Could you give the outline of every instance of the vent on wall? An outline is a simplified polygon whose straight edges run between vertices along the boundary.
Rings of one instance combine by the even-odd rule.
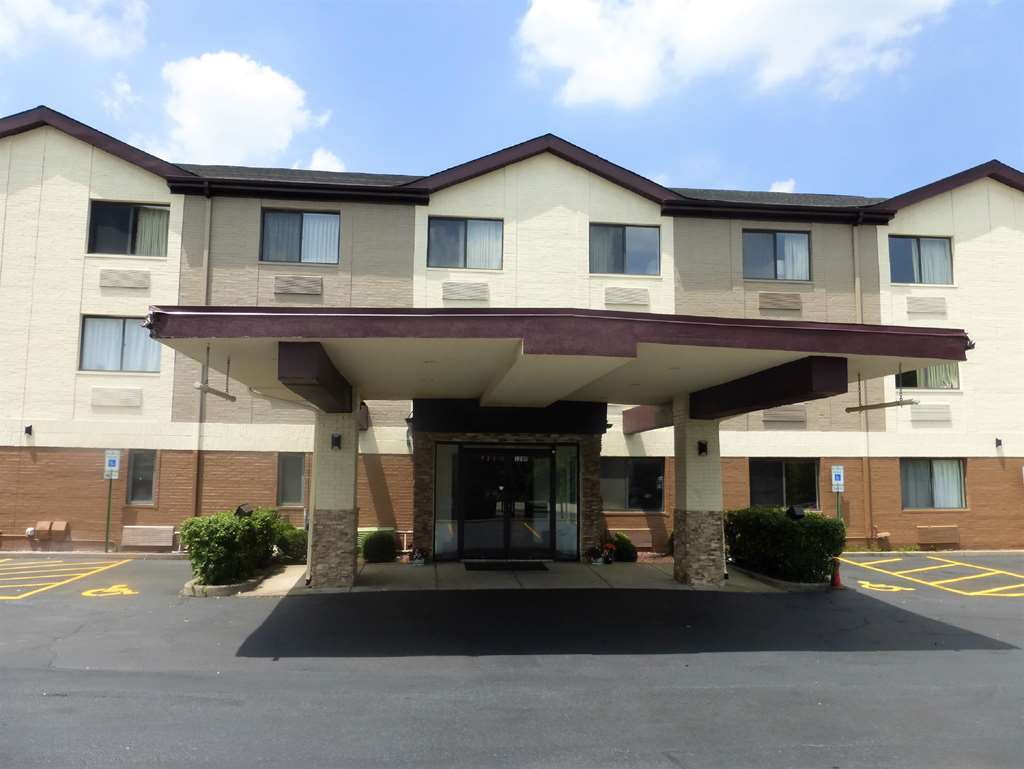
[[[802,311],[802,306],[801,294],[797,293],[769,292],[759,292],[759,310],[785,310]]]
[[[318,276],[276,275],[274,279],[274,294],[320,295],[322,292],[322,278]]]
[[[140,270],[112,269],[101,269],[99,275],[99,283],[100,287],[122,288],[141,289],[150,287],[150,271]]]
[[[442,300],[469,301],[483,301],[485,302],[489,300],[489,284],[482,282],[471,282],[447,281],[442,284]]]
[[[802,404],[784,406],[768,409],[763,412],[763,422],[770,423],[805,424],[807,419],[806,412],[806,406]]]
[[[951,422],[951,407],[947,404],[933,404],[920,404],[911,406],[911,422],[939,423],[946,423]]]
[[[605,303],[609,305],[613,304],[624,305],[648,305],[650,300],[648,289],[644,288],[608,286],[605,290]]]
[[[945,316],[947,315],[946,297],[922,297],[910,296],[906,298],[906,309],[908,314],[927,314]]]
[[[142,388],[97,387],[91,388],[91,405],[102,407],[119,407],[123,408],[138,407],[142,406]]]

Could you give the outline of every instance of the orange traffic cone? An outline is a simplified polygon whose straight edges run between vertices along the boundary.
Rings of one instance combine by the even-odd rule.
[[[831,589],[845,589],[845,587],[842,583],[840,575],[840,562],[838,559],[834,559],[834,565],[830,585]]]

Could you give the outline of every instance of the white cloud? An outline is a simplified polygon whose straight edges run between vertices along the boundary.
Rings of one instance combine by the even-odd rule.
[[[805,77],[814,80],[827,95],[839,99],[855,88],[856,77],[872,70],[885,74],[905,64],[909,57],[905,46],[926,21],[937,19],[953,0],[700,0],[534,0],[519,25],[518,36],[525,73],[532,79],[545,69],[568,73],[558,96],[565,105],[607,103],[626,108],[646,105],[675,85],[742,67],[751,69],[756,87],[765,90]]]
[[[773,181],[770,186],[769,192],[793,193],[796,189],[796,181],[793,177],[788,179]]]
[[[312,170],[339,172],[345,171],[345,164],[332,152],[322,147],[318,147],[313,153],[308,168]]]
[[[114,57],[132,53],[144,46],[147,6],[144,0],[89,0],[83,3],[56,2],[52,0],[0,0],[0,53],[16,55],[31,47],[39,36],[58,38],[65,44],[74,45],[97,57]]]
[[[166,63],[161,74],[171,90],[163,106],[172,123],[166,138],[152,146],[151,152],[170,160],[203,163],[239,164],[270,163],[288,148],[295,133],[324,125],[329,119],[329,113],[314,115],[307,106],[305,92],[294,80],[242,54],[223,51]]]
[[[126,76],[122,73],[118,73],[112,80],[109,92],[103,94],[102,102],[105,110],[116,119],[121,119],[125,108],[141,100],[134,91]]]

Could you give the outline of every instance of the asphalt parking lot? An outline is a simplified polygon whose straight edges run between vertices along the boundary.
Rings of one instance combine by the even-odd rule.
[[[285,763],[337,767],[657,767],[695,769],[906,767],[916,769],[1019,769],[1024,748],[1024,599],[1012,581],[1024,572],[1024,554],[949,555],[905,554],[885,564],[878,554],[850,554],[843,570],[846,592],[788,594],[633,590],[424,591],[257,598],[185,599],[176,594],[189,575],[187,562],[74,556],[0,561],[0,767],[278,767]]]

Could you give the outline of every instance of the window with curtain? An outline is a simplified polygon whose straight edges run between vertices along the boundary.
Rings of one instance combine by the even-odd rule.
[[[965,507],[965,477],[963,459],[900,459],[902,503],[903,509],[959,509]]]
[[[262,231],[261,261],[313,264],[339,264],[340,227],[340,215],[336,213],[275,210],[263,210]]]
[[[143,318],[121,318],[85,316],[83,320],[80,350],[80,370],[96,371],[159,372],[161,349],[160,344],[151,338],[147,329],[142,326]]]
[[[89,236],[88,253],[101,254],[112,254],[166,257],[169,220],[169,207],[162,206],[92,201],[90,207]]]
[[[281,506],[301,506],[304,502],[304,464],[305,460],[304,454],[295,452],[279,452],[278,457],[278,486],[277,503]]]
[[[600,483],[604,509],[614,511],[662,511],[664,507],[664,458],[602,458]]]
[[[660,275],[660,228],[655,226],[643,226],[596,224],[591,224],[589,244],[590,262],[590,273],[595,274],[613,274]]]
[[[896,386],[907,389],[941,389],[956,390],[960,388],[958,366],[957,362],[952,362],[909,371],[896,375]]]
[[[134,504],[152,504],[154,500],[154,482],[156,454],[156,450],[129,450],[128,502]]]
[[[428,240],[427,263],[430,267],[502,270],[503,261],[503,220],[430,217],[428,224]]]
[[[810,232],[763,231],[745,230],[743,234],[743,254],[744,278],[763,280],[810,280]]]
[[[750,459],[749,464],[750,502],[751,506],[765,506],[778,507],[801,506],[818,509],[818,495],[819,461],[812,459]]]
[[[892,283],[921,284],[940,284],[949,285],[953,283],[953,276],[950,238],[896,236],[889,236],[890,277]]]

